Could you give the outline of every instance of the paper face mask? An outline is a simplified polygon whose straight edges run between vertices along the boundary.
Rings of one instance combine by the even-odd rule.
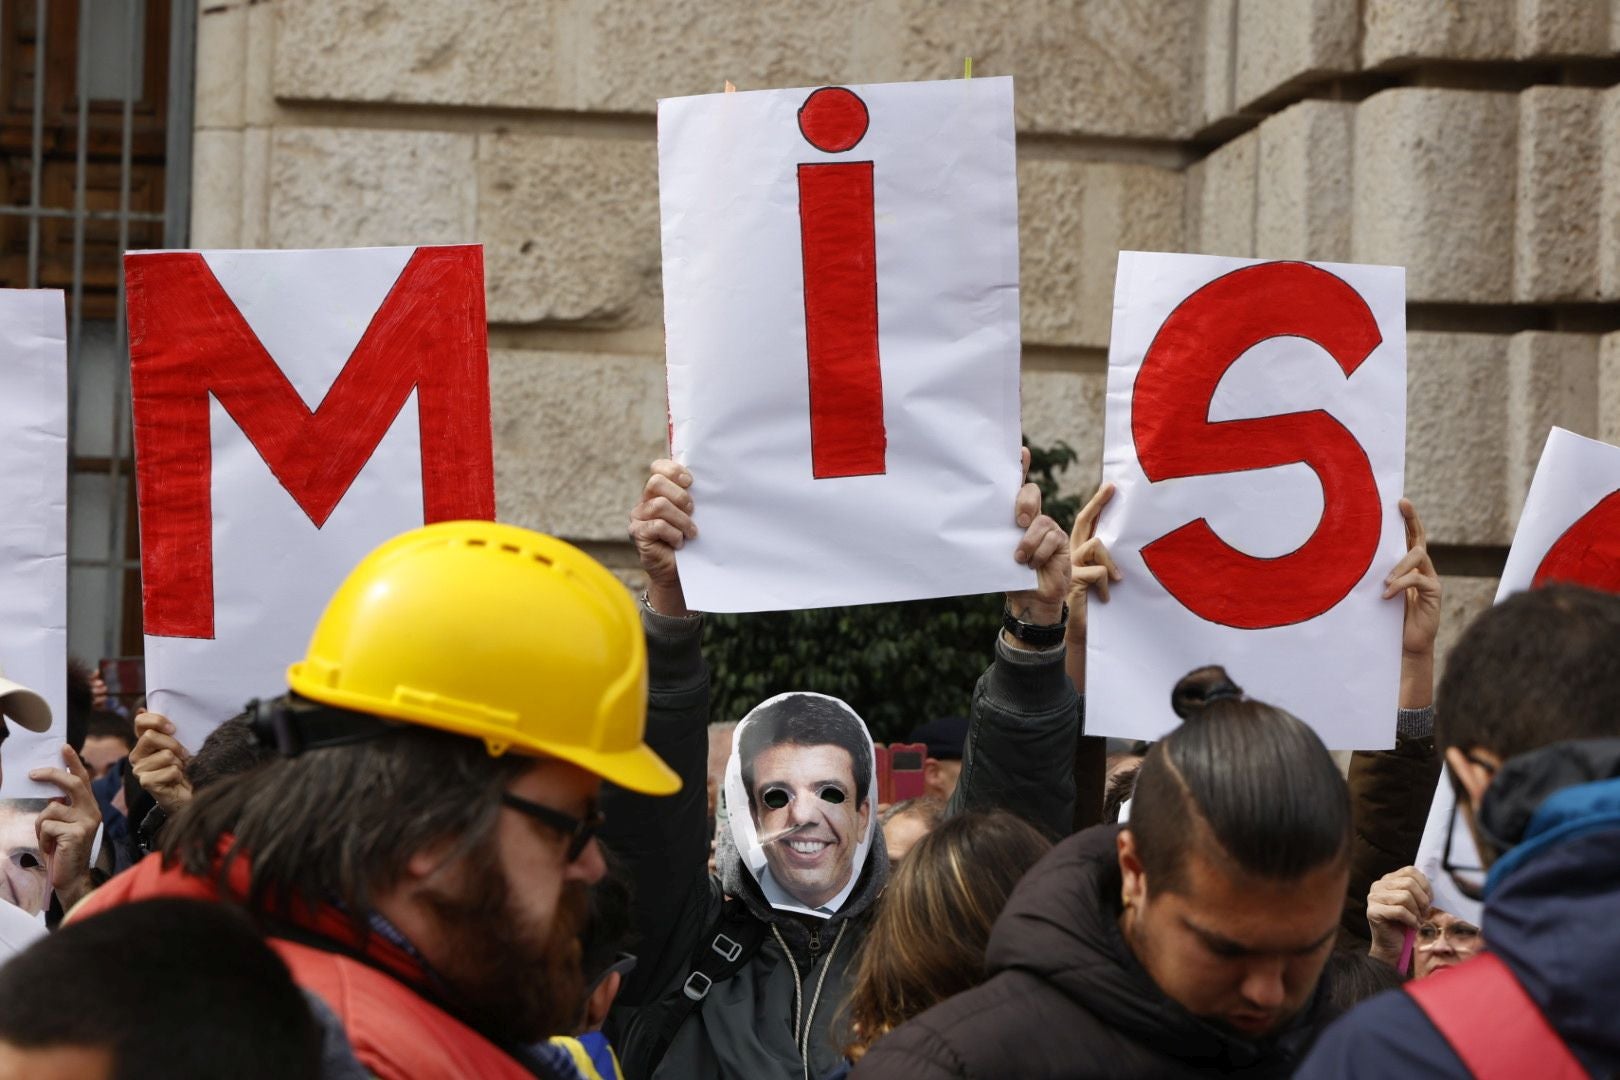
[[[864,722],[847,704],[835,698],[813,693],[788,693],[769,699],[752,710],[736,727],[725,783],[729,825],[739,856],[774,908],[827,917],[837,912],[848,898],[868,857],[875,823],[876,778],[872,742]]]

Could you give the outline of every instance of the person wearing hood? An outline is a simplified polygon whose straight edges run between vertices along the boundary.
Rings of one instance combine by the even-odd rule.
[[[683,777],[682,794],[657,802],[615,789],[604,790],[604,839],[635,882],[638,966],[622,990],[609,1028],[628,1077],[759,1079],[820,1077],[843,1065],[837,1018],[890,867],[877,812],[871,739],[856,712],[839,699],[808,693],[783,694],[762,703],[737,725],[725,780],[727,823],[719,832],[716,878],[707,874],[704,796],[710,684],[699,646],[703,619],[687,610],[675,562],[676,550],[696,532],[690,472],[672,461],[659,461],[630,517],[630,534],[649,580],[642,614],[649,652],[649,744]],[[1067,832],[1075,798],[1071,765],[1078,731],[1078,699],[1064,671],[1063,627],[1070,576],[1067,535],[1041,511],[1038,487],[1025,484],[1012,511],[1026,535],[1009,555],[1037,571],[1037,589],[1007,595],[1007,628],[995,643],[995,659],[975,689],[961,777],[947,810],[1007,808],[1055,837]]]
[[[1348,880],[1351,827],[1348,787],[1328,751],[1307,725],[1282,710],[1247,698],[1218,666],[1194,672],[1178,683],[1171,700],[1185,722],[1151,748],[1140,769],[1128,826],[1096,825],[1061,842],[1019,882],[992,932],[986,956],[987,981],[924,1012],[877,1043],[854,1069],[854,1080],[934,1080],[1000,1075],[1024,1078],[1164,1078],[1223,1075],[1255,1077],[1288,1076],[1332,1008],[1319,978],[1336,939],[1343,890]]]
[[[1620,597],[1561,584],[1515,595],[1477,618],[1452,650],[1440,688],[1436,731],[1461,809],[1488,870],[1481,883],[1477,868],[1454,866],[1449,840],[1443,864],[1461,891],[1484,898],[1483,951],[1455,967],[1377,997],[1352,1011],[1325,1033],[1298,1075],[1311,1078],[1381,1077],[1608,1076],[1620,1073],[1620,937],[1614,930],[1620,919]]]

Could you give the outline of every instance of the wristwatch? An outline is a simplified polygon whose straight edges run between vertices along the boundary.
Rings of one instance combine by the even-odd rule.
[[[1054,624],[1046,625],[1027,623],[1016,618],[1009,608],[1004,608],[1003,629],[1019,640],[1040,648],[1047,648],[1063,643],[1069,614],[1069,607],[1065,602],[1059,621]]]

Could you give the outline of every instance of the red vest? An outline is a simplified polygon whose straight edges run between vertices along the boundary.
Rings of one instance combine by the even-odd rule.
[[[358,1061],[382,1080],[442,1080],[530,1078],[534,1075],[491,1042],[419,994],[410,984],[423,978],[419,964],[406,953],[374,934],[360,945],[347,918],[334,909],[322,909],[296,921],[307,930],[361,953],[375,963],[397,973],[397,977],[355,958],[272,936],[268,941],[290,969],[296,984],[320,997],[339,1016]],[[222,890],[211,880],[189,875],[177,866],[165,869],[155,853],[100,887],[72,913],[75,920],[127,902],[162,897],[220,900]],[[228,889],[237,898],[246,893],[247,865],[240,859],[233,866]]]

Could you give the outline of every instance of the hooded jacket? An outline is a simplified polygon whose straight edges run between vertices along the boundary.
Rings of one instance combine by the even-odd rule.
[[[1557,743],[1506,762],[1486,793],[1479,821],[1504,850],[1487,878],[1482,929],[1487,949],[1504,961],[1559,1036],[1594,1077],[1620,1075],[1620,878],[1620,738]],[[1391,990],[1364,1003],[1327,1030],[1298,1075],[1313,1078],[1412,1076],[1468,1078],[1471,1074],[1410,995]],[[1448,978],[1468,978],[1469,963],[1462,964]]]
[[[707,875],[708,833],[705,788],[708,752],[709,682],[700,647],[702,620],[663,617],[644,608],[650,680],[647,743],[682,777],[682,792],[667,798],[649,798],[605,786],[603,839],[633,879],[638,965],[620,995],[608,1028],[629,1079],[771,1080],[825,1076],[844,1062],[837,1018],[879,893],[887,880],[888,858],[878,829],[852,895],[832,918],[824,919],[771,909],[729,840],[729,830],[720,829],[716,880]],[[1057,836],[1066,831],[1074,800],[1072,768],[1079,702],[1064,672],[1064,649],[1030,652],[1011,649],[998,636],[996,659],[974,690],[971,727],[959,783],[947,812],[994,807],[1010,809]],[[663,1058],[649,1070],[650,1007],[682,992],[696,950],[718,921],[725,895],[737,897],[765,930],[759,950],[735,976],[716,983],[680,1027]]]
[[[1325,1015],[1326,997],[1320,990],[1302,1015],[1278,1036],[1256,1042],[1198,1019],[1166,996],[1135,959],[1118,928],[1121,881],[1115,848],[1119,826],[1102,824],[1062,841],[1020,881],[992,932],[987,952],[988,981],[921,1014],[876,1043],[853,1072],[854,1080],[896,1080],[1089,1078],[1170,1078],[1218,1075],[1254,1078],[1288,1076]]]

